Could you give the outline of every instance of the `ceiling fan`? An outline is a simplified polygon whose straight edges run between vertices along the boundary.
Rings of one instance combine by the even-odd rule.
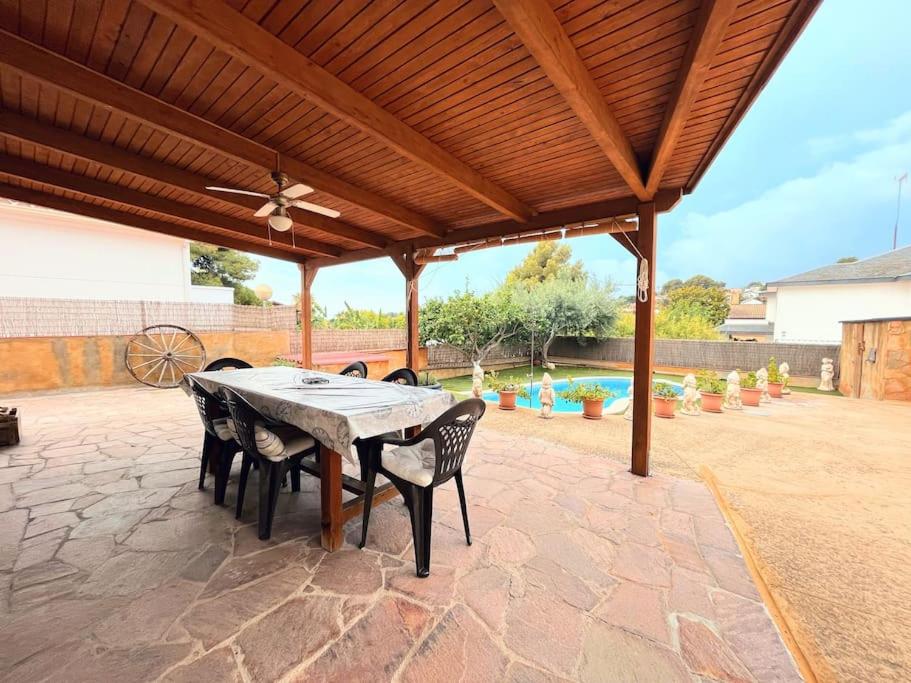
[[[289,181],[288,177],[280,171],[273,171],[270,176],[277,186],[277,190],[273,195],[240,189],[211,186],[206,186],[207,190],[247,195],[265,198],[269,200],[253,214],[257,217],[268,216],[268,227],[280,231],[289,231],[294,222],[288,214],[288,207],[296,207],[327,216],[333,218],[337,218],[341,215],[338,211],[309,202],[297,198],[314,191],[312,187],[299,183],[286,187]]]

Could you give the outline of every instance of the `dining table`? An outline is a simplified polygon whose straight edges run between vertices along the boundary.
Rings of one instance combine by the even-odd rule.
[[[188,375],[217,397],[225,386],[233,390],[269,420],[294,426],[311,435],[319,445],[318,458],[304,458],[301,469],[319,478],[321,503],[321,546],[330,553],[342,547],[344,523],[363,513],[365,482],[342,472],[342,459],[358,465],[357,457],[351,450],[356,441],[392,432],[413,431],[432,421],[457,401],[448,391],[380,381],[284,366],[267,367],[192,373]],[[387,483],[374,491],[373,506],[396,496],[397,490]],[[345,498],[343,490],[353,495]]]

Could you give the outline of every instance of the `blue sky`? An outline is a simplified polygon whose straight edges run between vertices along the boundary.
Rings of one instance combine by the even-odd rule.
[[[825,0],[811,23],[691,196],[686,196],[674,211],[659,217],[658,281],[704,273],[738,287],[756,279],[768,281],[832,262],[843,255],[870,256],[890,250],[896,208],[897,176],[911,167],[911,3],[906,0]],[[388,258],[322,269],[314,282],[313,296],[334,314],[347,302],[356,307],[403,310],[404,286],[401,275]],[[479,292],[495,287],[532,247],[524,245],[462,255],[458,262],[428,265],[421,279],[421,299],[448,294],[469,284]],[[632,292],[635,263],[608,235],[566,241],[591,272],[618,284],[623,292]],[[299,287],[299,274],[294,264],[258,257],[262,265],[255,282],[271,284],[277,301],[288,302]],[[911,244],[911,184],[905,184],[899,245]]]

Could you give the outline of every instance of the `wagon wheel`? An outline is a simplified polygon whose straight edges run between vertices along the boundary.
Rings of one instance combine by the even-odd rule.
[[[205,349],[199,338],[189,330],[175,325],[155,325],[143,329],[131,338],[127,344],[125,352],[125,361],[127,369],[134,378],[141,383],[160,388],[172,388],[178,386],[185,374],[200,371],[205,365]]]

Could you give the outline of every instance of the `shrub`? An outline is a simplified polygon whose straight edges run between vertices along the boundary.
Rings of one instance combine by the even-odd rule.
[[[593,383],[586,384],[584,383],[576,384],[571,378],[567,389],[559,393],[560,397],[569,402],[574,403],[581,403],[585,400],[603,400],[616,396],[613,392],[597,384]]]
[[[518,396],[525,399],[529,398],[529,394],[527,390],[524,386],[512,381],[500,379],[497,371],[492,371],[487,374],[486,381],[488,388],[498,394],[502,392],[516,392]]]
[[[419,374],[418,379],[418,386],[430,386],[434,385],[438,383],[438,379],[431,373],[426,371]]]
[[[773,383],[781,383],[782,381],[781,375],[779,371],[777,362],[775,357],[770,357],[768,364],[768,382]]]
[[[750,370],[746,375],[741,377],[741,387],[748,389],[756,389],[758,379],[756,373]]]
[[[720,394],[724,393],[726,383],[722,380],[718,378],[715,372],[705,369],[697,371],[697,387],[701,392],[713,394]]]
[[[654,384],[653,389],[653,394],[655,397],[667,399],[675,399],[679,398],[675,387],[669,383],[665,382],[659,382]]]

